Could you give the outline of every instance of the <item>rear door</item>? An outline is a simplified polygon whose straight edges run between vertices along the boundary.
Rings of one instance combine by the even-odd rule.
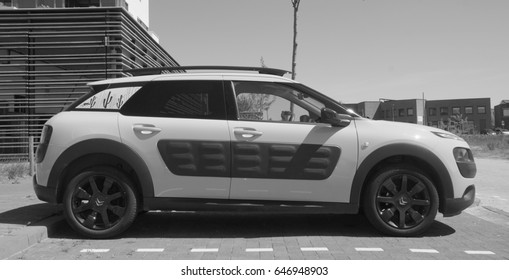
[[[165,80],[153,81],[142,88],[123,106],[119,118],[119,124],[122,140],[139,154],[147,164],[151,173],[154,184],[154,193],[156,197],[201,198],[228,199],[230,187],[230,138],[226,116],[226,110],[221,77],[206,76],[204,77],[195,77],[191,80]]]
[[[290,83],[260,82],[233,80],[229,84],[237,109],[237,119],[229,121],[229,128],[232,141],[232,176],[231,199],[334,202],[349,202],[351,185],[357,162],[357,135],[354,121],[345,127],[336,127],[320,122],[320,110],[325,107],[330,107],[329,102],[303,88]]]

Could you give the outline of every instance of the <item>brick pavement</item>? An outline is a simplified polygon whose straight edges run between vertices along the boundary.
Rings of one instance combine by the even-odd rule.
[[[168,221],[158,221],[158,216],[151,215],[139,221],[147,224],[130,232],[142,238],[159,238],[175,240],[169,246],[175,254],[169,257],[186,259],[215,258],[223,259],[230,258],[248,259],[257,258],[270,259],[317,258],[324,257],[328,259],[365,258],[369,255],[374,258],[409,258],[408,249],[433,249],[439,251],[439,256],[447,258],[463,257],[467,259],[479,257],[465,254],[466,250],[481,251],[490,251],[492,247],[504,249],[494,256],[486,255],[485,258],[506,258],[506,244],[509,239],[506,233],[509,226],[509,202],[509,187],[506,173],[509,168],[509,161],[477,159],[478,167],[477,188],[478,196],[481,200],[479,207],[469,208],[464,215],[445,219],[443,223],[436,223],[427,236],[419,239],[396,239],[373,233],[370,227],[359,229],[355,224],[353,233],[349,222],[345,220],[345,229],[338,232],[332,230],[335,235],[330,235],[331,229],[327,226],[337,221],[327,216],[321,220],[322,224],[315,224],[312,219],[300,225],[308,228],[310,224],[316,227],[308,231],[285,223],[286,217],[279,221],[271,228],[262,229],[261,236],[253,236],[253,228],[239,225],[245,217],[225,217],[234,220],[226,235],[217,240],[216,236],[224,230],[221,225],[222,220],[215,220],[216,224],[210,224],[208,230],[213,235],[197,231],[196,222],[203,222],[200,216],[180,216],[172,217],[172,224],[181,226],[176,229],[165,225]],[[69,237],[56,233],[48,233],[48,229],[63,230],[52,226],[62,224],[60,208],[39,201],[33,192],[30,178],[26,178],[15,184],[3,182],[0,186],[0,259],[7,258],[13,254],[37,243],[49,236],[64,244]],[[193,254],[189,253],[190,247],[198,245],[207,248],[218,248],[218,252]],[[135,248],[126,248],[126,252],[114,252],[115,256],[123,258],[134,258],[140,253],[134,253]],[[302,247],[327,247],[327,252],[302,252]],[[378,254],[355,251],[355,248],[380,248],[384,250]],[[267,226],[266,217],[252,216],[251,223]],[[274,249],[270,252],[244,252],[248,248],[270,248]],[[76,241],[78,237],[69,232],[74,247],[87,245]],[[467,223],[470,228],[451,234],[458,228],[463,228],[462,223]],[[435,254],[420,253],[421,257],[437,258]],[[485,229],[492,227],[492,222],[496,224],[497,231]],[[277,227],[280,222],[289,227],[291,231],[284,227]],[[451,244],[463,250],[450,249]],[[166,251],[156,258],[165,258]],[[473,219],[469,213],[483,219]],[[129,239],[132,244],[136,243],[136,239]],[[103,258],[93,254],[89,257]],[[468,244],[477,244],[472,249]],[[412,258],[420,254],[409,254]],[[83,258],[80,254],[75,258]]]

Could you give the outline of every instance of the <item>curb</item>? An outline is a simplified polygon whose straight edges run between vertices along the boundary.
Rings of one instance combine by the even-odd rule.
[[[11,235],[0,236],[2,246],[2,250],[0,252],[0,259],[4,260],[8,259],[38,243],[49,236],[53,231],[56,224],[63,220],[62,214],[57,216],[51,216],[30,226],[26,226],[16,231]]]

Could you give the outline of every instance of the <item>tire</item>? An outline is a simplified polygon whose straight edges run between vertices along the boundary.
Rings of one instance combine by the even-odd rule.
[[[438,210],[439,200],[437,191],[431,180],[422,172],[410,167],[395,165],[383,169],[377,172],[372,178],[364,195],[364,209],[366,217],[375,228],[383,233],[394,236],[401,236],[406,237],[419,235],[426,231],[434,221]]]
[[[65,217],[69,225],[79,234],[91,238],[110,238],[120,234],[130,227],[134,220],[137,214],[138,201],[134,191],[134,184],[126,175],[114,168],[108,167],[95,167],[81,172],[72,178],[69,182],[65,191],[63,200]]]

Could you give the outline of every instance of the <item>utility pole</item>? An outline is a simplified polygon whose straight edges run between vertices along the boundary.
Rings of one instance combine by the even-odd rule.
[[[291,76],[292,80],[295,80],[296,76],[296,59],[297,45],[298,47],[297,40],[297,16],[300,3],[300,0],[291,0],[294,11],[293,32],[293,42],[292,61],[292,65]],[[292,101],[290,104],[290,112],[294,113],[294,104]]]
[[[297,40],[297,19],[298,11],[300,3],[300,0],[291,0],[294,10],[293,32],[293,42],[292,63],[292,75],[291,73],[292,79],[295,79],[296,75],[296,61],[297,45],[298,47]]]

